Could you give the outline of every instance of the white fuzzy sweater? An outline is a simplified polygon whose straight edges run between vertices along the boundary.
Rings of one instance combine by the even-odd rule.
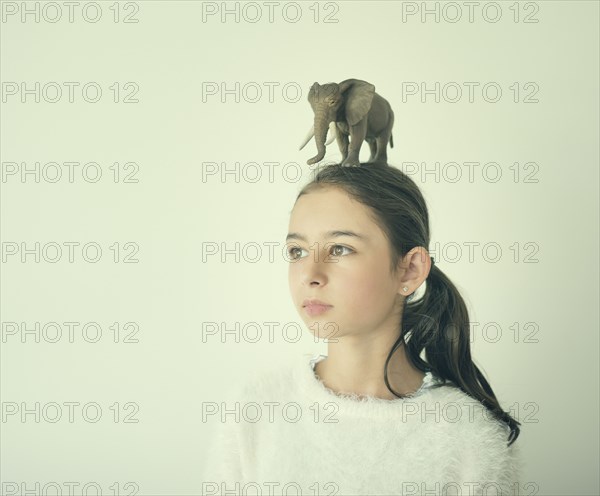
[[[314,363],[326,356],[304,354],[283,369],[263,371],[245,379],[236,390],[235,400],[222,403],[218,411],[204,420],[214,429],[203,472],[201,495],[276,495],[280,494],[327,495],[511,495],[524,493],[519,481],[521,473],[520,439],[507,448],[509,428],[503,423],[493,419],[484,406],[454,386],[431,387],[438,380],[428,373],[421,388],[409,398],[389,400],[351,395],[339,395],[328,389],[314,374]]]

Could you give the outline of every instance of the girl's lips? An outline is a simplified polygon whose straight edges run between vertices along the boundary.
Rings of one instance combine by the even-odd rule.
[[[308,298],[303,301],[303,306],[312,305],[318,305],[331,306],[326,302],[319,300],[315,298]]]
[[[329,310],[329,309],[333,307],[330,305],[314,304],[311,304],[304,306],[304,310],[311,316],[314,316],[322,314]]]

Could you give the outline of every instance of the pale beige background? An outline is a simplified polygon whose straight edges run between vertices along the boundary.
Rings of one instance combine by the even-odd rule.
[[[542,495],[598,495],[598,166],[598,2],[536,1],[538,23],[513,22],[512,2],[501,2],[502,19],[487,23],[476,9],[474,22],[409,18],[402,23],[402,2],[338,2],[335,23],[314,22],[310,3],[301,3],[302,19],[288,23],[276,9],[274,22],[210,18],[203,24],[201,2],[137,1],[139,23],[112,23],[111,2],[101,2],[103,17],[97,24],[83,21],[79,9],[72,23],[8,17],[1,25],[1,78],[3,82],[98,82],[106,92],[97,104],[64,101],[21,104],[17,96],[2,104],[1,135],[2,162],[99,162],[104,173],[101,181],[24,182],[10,175],[2,185],[2,242],[98,242],[105,254],[97,264],[74,261],[20,263],[16,256],[2,264],[2,309],[1,399],[6,409],[10,403],[97,402],[104,410],[99,423],[63,419],[55,423],[11,416],[1,423],[1,478],[5,482],[99,484],[108,494],[111,484],[135,481],[141,495],[199,494],[200,471],[211,429],[200,420],[202,401],[220,401],[246,372],[306,351],[326,352],[326,343],[315,343],[307,330],[297,343],[286,342],[279,331],[270,343],[266,326],[258,343],[202,340],[203,322],[225,322],[229,329],[251,322],[302,323],[288,295],[287,263],[278,256],[269,261],[266,242],[282,247],[295,195],[311,174],[304,162],[316,152],[313,141],[301,152],[297,147],[313,121],[306,94],[311,84],[355,78],[368,80],[392,104],[396,117],[389,163],[424,162],[434,171],[437,163],[498,162],[504,175],[496,184],[477,175],[474,181],[414,176],[429,203],[435,260],[463,292],[474,322],[499,324],[503,335],[494,343],[477,332],[471,351],[502,402],[523,422],[520,441],[526,456],[525,480],[536,483]],[[476,91],[475,102],[420,101],[416,95],[403,102],[402,83],[497,82],[504,91],[499,103],[486,103]],[[99,343],[85,343],[77,333],[75,342],[20,342],[20,335],[7,335],[7,322],[100,322],[104,331]],[[278,162],[273,180],[202,179],[203,162],[213,161],[254,174],[245,164]],[[257,84],[266,91],[257,102],[202,98],[202,82]],[[202,262],[203,242],[257,244],[263,248],[257,261],[211,258]],[[110,84],[137,83],[139,104],[113,104]],[[111,323],[137,322],[139,343],[112,343]],[[110,164],[138,163],[138,184],[112,183]],[[112,263],[110,244],[138,243],[137,264]],[[484,261],[480,248],[469,261],[468,242],[500,244],[504,252],[497,264]],[[536,82],[538,103],[514,103],[509,85]],[[110,404],[136,402],[138,423],[113,422]],[[537,183],[514,182],[511,165],[537,162]],[[291,84],[303,92],[298,102],[287,101],[277,89],[270,103],[266,83]],[[537,245],[536,264],[513,260],[515,242],[523,256],[529,242]],[[280,171],[290,161],[304,174],[298,181],[285,180]],[[328,160],[338,157],[335,143],[328,148]],[[529,339],[528,321],[539,330]],[[455,261],[454,242],[463,249]],[[320,14],[335,12],[321,3]]]

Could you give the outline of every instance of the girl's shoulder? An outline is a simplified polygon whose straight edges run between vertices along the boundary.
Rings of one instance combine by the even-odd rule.
[[[510,427],[498,417],[479,400],[469,395],[452,382],[448,382],[435,397],[439,405],[440,414],[448,424],[452,425],[455,435],[463,440],[470,440],[473,446],[506,446],[510,432]]]
[[[264,362],[260,368],[250,370],[245,372],[241,381],[235,388],[236,396],[248,399],[276,396],[285,392],[293,382],[293,376],[299,367],[308,367],[308,362],[304,359],[299,359],[297,356],[287,360],[279,360]]]

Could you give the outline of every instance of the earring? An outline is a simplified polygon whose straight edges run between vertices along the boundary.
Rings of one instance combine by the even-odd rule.
[[[403,291],[406,291],[404,292],[408,291],[408,287],[406,286],[404,286],[403,289]]]

